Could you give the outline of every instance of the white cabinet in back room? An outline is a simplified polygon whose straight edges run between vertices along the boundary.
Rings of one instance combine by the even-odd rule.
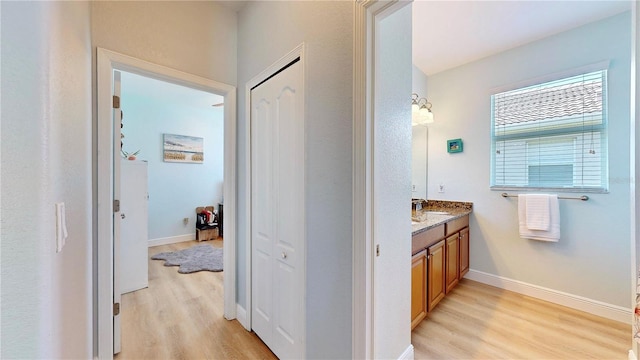
[[[148,203],[147,162],[123,160],[121,164],[121,209],[120,213],[121,219],[121,242],[120,251],[121,255],[120,268],[120,289],[123,294],[148,287]]]

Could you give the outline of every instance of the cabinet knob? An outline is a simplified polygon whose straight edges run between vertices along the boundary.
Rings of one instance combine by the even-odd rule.
[[[283,260],[284,259],[287,259],[287,255],[286,252],[282,252],[281,256]]]
[[[121,213],[121,219],[125,219],[126,217],[127,216],[123,213]]]

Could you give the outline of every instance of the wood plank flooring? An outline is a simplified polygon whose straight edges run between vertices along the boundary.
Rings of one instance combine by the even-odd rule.
[[[189,274],[180,274],[177,267],[164,267],[164,261],[149,259],[149,288],[122,295],[122,352],[116,356],[116,360],[137,359],[277,359],[274,355],[254,333],[246,331],[239,322],[226,320],[223,316],[223,273],[205,271]],[[149,248],[149,256],[160,252],[180,250],[199,244],[195,241],[186,242]],[[208,243],[222,248],[222,240],[199,242]]]
[[[631,347],[631,326],[551,303],[465,279],[459,284],[412,333],[412,343],[415,348],[415,359],[621,359],[627,359],[628,351]]]
[[[472,281],[464,279],[411,334],[416,359],[625,359],[631,346],[631,326]],[[223,316],[223,273],[203,272],[188,274],[179,274],[176,267],[164,267],[163,261],[149,260],[149,288],[126,294],[122,298],[122,352],[116,356],[116,360],[137,359],[277,359],[254,333],[248,332],[236,321],[226,321]],[[164,251],[174,251],[196,245],[195,241],[149,248],[149,256]],[[218,247],[222,247],[222,240],[205,242]]]

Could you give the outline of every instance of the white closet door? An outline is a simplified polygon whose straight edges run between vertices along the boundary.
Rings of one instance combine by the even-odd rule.
[[[304,170],[304,114],[302,65],[298,61],[251,91],[252,192],[252,328],[279,358],[303,358],[304,292]]]

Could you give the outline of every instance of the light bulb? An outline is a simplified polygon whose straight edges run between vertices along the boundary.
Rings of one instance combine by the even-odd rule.
[[[418,111],[412,111],[412,126],[415,126],[419,124],[420,122],[420,116]]]
[[[425,112],[427,113],[422,115],[424,119],[424,122],[428,124],[434,122],[434,117],[433,113],[429,110],[428,110]]]

